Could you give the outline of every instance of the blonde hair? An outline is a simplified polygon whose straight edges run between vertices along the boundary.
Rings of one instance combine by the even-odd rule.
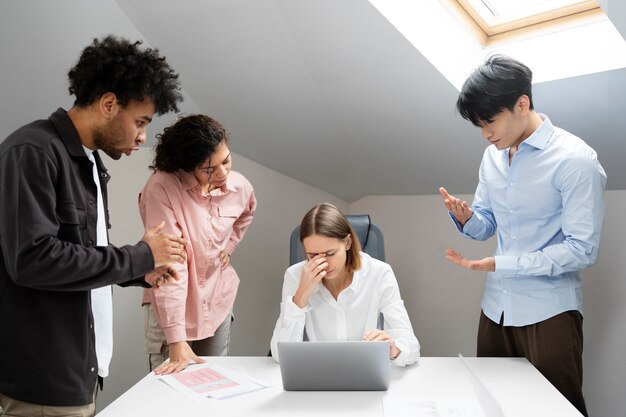
[[[337,207],[328,203],[322,203],[309,210],[302,220],[300,227],[300,239],[301,243],[306,238],[313,235],[318,235],[342,240],[350,235],[352,243],[346,254],[346,270],[350,273],[359,270],[361,266],[360,252],[361,248],[360,242],[356,233],[346,218]]]

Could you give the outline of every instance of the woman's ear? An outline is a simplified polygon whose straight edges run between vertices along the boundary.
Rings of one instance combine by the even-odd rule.
[[[345,240],[346,248],[346,250],[349,250],[351,246],[352,242],[352,240],[351,235],[348,235]]]

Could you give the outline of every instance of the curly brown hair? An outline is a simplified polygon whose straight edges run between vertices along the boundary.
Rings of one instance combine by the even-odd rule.
[[[190,172],[194,170],[207,159],[211,157],[220,143],[225,140],[228,145],[230,139],[227,131],[218,121],[206,115],[199,114],[182,117],[173,125],[165,128],[162,134],[157,135],[158,143],[155,150],[156,154],[151,169],[172,172],[179,170]]]

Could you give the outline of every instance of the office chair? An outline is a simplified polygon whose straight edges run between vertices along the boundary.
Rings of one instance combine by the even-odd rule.
[[[362,251],[379,260],[385,261],[384,239],[381,231],[379,227],[371,222],[370,215],[347,215],[345,216],[355,231],[361,244]],[[290,241],[290,255],[289,266],[306,259],[303,246],[299,239],[300,227],[298,224],[291,234]]]

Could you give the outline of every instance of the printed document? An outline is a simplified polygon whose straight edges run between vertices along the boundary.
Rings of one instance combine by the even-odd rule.
[[[196,400],[203,400],[209,398],[220,399],[218,400],[229,398],[269,387],[270,385],[248,375],[245,369],[230,369],[217,365],[200,364],[179,373],[161,376],[161,379],[173,388],[182,393]]]

